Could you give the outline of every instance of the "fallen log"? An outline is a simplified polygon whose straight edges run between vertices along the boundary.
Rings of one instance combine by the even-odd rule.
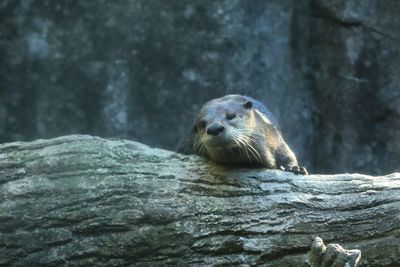
[[[0,266],[125,266],[131,264],[137,266],[202,266],[206,265],[227,266],[307,266],[307,254],[316,236],[320,236],[326,242],[340,243],[343,247],[362,250],[361,266],[400,266],[400,173],[378,177],[356,174],[318,175],[301,176],[277,170],[253,169],[236,169],[212,164],[196,156],[188,156],[149,147],[139,143],[125,140],[109,140],[96,137],[76,135],[31,142],[18,142],[0,145]]]

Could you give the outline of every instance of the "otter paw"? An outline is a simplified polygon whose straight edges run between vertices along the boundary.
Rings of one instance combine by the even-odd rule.
[[[302,166],[300,166],[300,174],[304,175],[308,175],[309,174],[306,168]]]
[[[293,172],[295,174],[308,175],[308,173],[305,167],[299,166],[294,166],[290,168],[289,171]]]

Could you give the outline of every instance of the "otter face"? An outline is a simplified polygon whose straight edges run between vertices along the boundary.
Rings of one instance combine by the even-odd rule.
[[[243,162],[242,158],[247,152],[247,158],[249,162],[254,161],[255,157],[257,162],[260,155],[255,149],[251,149],[253,143],[252,134],[249,130],[254,128],[255,121],[254,114],[252,110],[253,103],[245,97],[239,96],[231,95],[221,98],[212,100],[204,105],[199,114],[197,120],[194,130],[197,135],[197,139],[193,147],[197,154],[207,156],[217,162],[235,162],[236,160]]]

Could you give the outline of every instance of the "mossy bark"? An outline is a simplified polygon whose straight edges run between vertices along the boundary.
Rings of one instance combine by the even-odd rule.
[[[356,174],[322,175],[300,176],[276,170],[254,169],[236,169],[214,165],[196,156],[186,156],[125,140],[109,140],[88,136],[67,136],[54,139],[12,143],[0,145],[0,265],[25,266],[128,266],[202,265],[233,266],[306,266],[307,253],[317,234],[327,242],[339,242],[343,247],[362,250],[361,266],[400,266],[400,173],[377,177]]]

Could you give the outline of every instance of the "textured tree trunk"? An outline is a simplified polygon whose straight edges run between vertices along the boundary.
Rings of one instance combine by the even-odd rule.
[[[68,136],[60,138],[23,143],[0,144],[0,265],[25,266],[127,266],[202,265],[233,266],[306,266],[307,253],[317,234],[327,242],[339,242],[344,248],[359,249],[363,252],[360,266],[400,266],[400,173],[377,177],[355,174],[297,176],[292,174],[275,170],[255,169],[235,169],[213,165],[195,156],[186,156],[159,149],[154,149],[135,142],[119,140],[108,140],[87,136]]]

